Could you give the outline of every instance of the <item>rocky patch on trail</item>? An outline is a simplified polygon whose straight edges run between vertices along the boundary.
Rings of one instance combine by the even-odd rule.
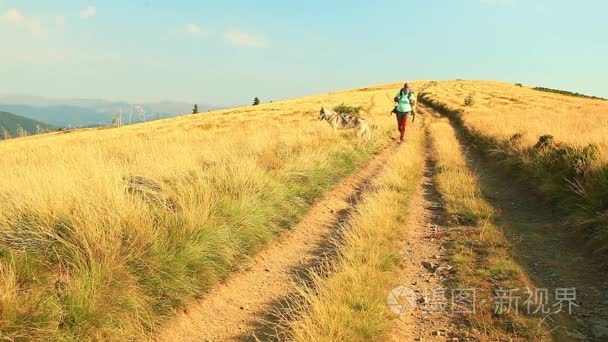
[[[415,295],[416,304],[414,308],[395,316],[391,337],[391,341],[476,341],[474,334],[466,332],[466,328],[456,315],[451,312],[449,282],[453,273],[453,267],[447,257],[448,253],[445,247],[446,229],[441,226],[443,209],[442,205],[429,173],[427,172],[417,195],[413,197],[409,211],[410,215],[403,229],[408,237],[404,238],[401,265],[400,284],[412,291]]]

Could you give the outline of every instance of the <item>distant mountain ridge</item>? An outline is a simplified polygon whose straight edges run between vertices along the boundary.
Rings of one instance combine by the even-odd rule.
[[[117,113],[122,112],[123,116],[123,123],[129,123],[129,116],[131,124],[145,120],[165,118],[191,113],[194,104],[174,101],[165,101],[144,103],[136,105],[125,102],[96,99],[54,99],[37,96],[2,96],[0,100],[0,111],[5,111],[60,127],[80,127],[111,124],[113,119]],[[220,108],[199,103],[199,112]]]
[[[16,115],[12,113],[0,111],[0,139],[4,139],[4,129],[8,132],[10,136],[14,137],[20,135],[19,128],[20,126],[29,135],[36,134],[40,131],[53,130],[57,129],[57,127],[41,122],[24,117]]]

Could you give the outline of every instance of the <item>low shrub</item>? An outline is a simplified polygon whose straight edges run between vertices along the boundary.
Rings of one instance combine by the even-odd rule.
[[[333,110],[334,111],[341,114],[348,114],[359,115],[359,113],[362,108],[361,106],[351,106],[343,103],[339,105],[334,107]]]
[[[469,94],[464,100],[464,106],[472,106],[474,103],[474,99],[472,95],[473,94]]]

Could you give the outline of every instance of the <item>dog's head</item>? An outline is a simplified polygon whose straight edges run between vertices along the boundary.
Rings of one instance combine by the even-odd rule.
[[[326,113],[324,107],[322,107],[319,114],[319,120],[322,120],[326,118]]]

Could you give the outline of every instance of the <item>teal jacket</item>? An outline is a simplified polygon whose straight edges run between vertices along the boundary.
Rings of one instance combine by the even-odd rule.
[[[396,110],[399,112],[403,113],[410,112],[412,111],[412,107],[415,101],[415,96],[413,91],[404,92],[402,88],[397,94],[395,97],[397,104]]]

